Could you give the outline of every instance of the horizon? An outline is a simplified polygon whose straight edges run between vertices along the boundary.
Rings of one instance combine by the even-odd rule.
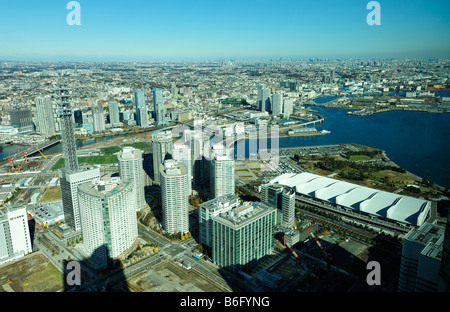
[[[368,25],[367,18],[371,10],[367,9],[368,0],[340,2],[325,0],[313,3],[287,0],[281,3],[265,0],[228,1],[224,4],[220,2],[199,0],[190,2],[176,0],[169,3],[129,1],[124,5],[119,0],[95,1],[80,0],[80,25],[69,25],[67,20],[72,11],[66,7],[70,1],[53,0],[42,2],[27,0],[18,2],[0,4],[0,60],[123,62],[175,61],[225,59],[244,59],[251,60],[315,58],[324,59],[377,59],[406,58],[411,59],[450,58],[450,42],[446,40],[449,28],[450,2],[443,0],[428,1],[420,0],[379,1],[381,25]]]

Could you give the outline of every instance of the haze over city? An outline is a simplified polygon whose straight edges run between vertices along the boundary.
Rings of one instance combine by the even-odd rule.
[[[366,18],[370,11],[365,7],[369,1],[266,1],[155,1],[80,1],[81,26],[70,26],[65,22],[70,10],[66,10],[67,1],[3,1],[0,5],[0,59],[114,61],[231,58],[350,57],[449,57],[450,42],[446,39],[450,27],[448,17],[450,6],[449,1],[402,0],[381,2],[381,26],[367,26]]]

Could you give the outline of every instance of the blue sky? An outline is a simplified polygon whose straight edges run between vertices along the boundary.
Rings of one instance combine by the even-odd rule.
[[[425,1],[419,0],[380,0],[381,12],[381,26],[369,26],[366,22],[368,0],[300,0],[292,1],[240,0],[207,1],[185,0],[158,1],[134,0],[123,1],[105,0],[79,0],[81,8],[81,26],[70,26],[65,22],[70,10],[65,9],[70,0],[16,0],[0,2],[0,59],[126,60],[217,58],[340,57],[450,57],[450,41],[448,35],[450,31],[450,0]]]

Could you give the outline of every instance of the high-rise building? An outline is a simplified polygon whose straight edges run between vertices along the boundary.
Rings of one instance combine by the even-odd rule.
[[[213,149],[214,157],[211,162],[212,172],[211,186],[213,198],[219,197],[219,196],[227,194],[235,194],[235,171],[234,160],[227,152],[225,148],[221,146],[222,148],[217,149]]]
[[[163,229],[167,233],[174,234],[179,233],[183,234],[189,232],[188,194],[188,185],[187,171],[184,163],[172,159],[166,161],[160,165],[161,193]]]
[[[132,181],[134,185],[133,190],[135,194],[132,199],[136,201],[135,205],[137,210],[144,208],[146,205],[144,188],[145,186],[144,181],[145,173],[143,169],[143,164],[142,151],[138,149],[131,147],[124,147],[118,155],[118,160],[119,174],[121,179],[128,179]]]
[[[135,93],[135,106],[136,122],[139,127],[147,127],[149,126],[148,119],[148,110],[145,101],[145,95],[144,91],[140,90],[136,90]]]
[[[101,132],[105,131],[105,120],[103,107],[100,103],[99,105],[94,107],[92,110],[93,122],[94,128],[94,132]]]
[[[56,134],[56,130],[53,115],[53,110],[52,103],[50,97],[47,96],[43,97],[36,97],[36,122],[37,130],[43,135],[47,137],[52,136]]]
[[[32,252],[32,249],[26,209],[25,205],[19,208],[12,208],[8,205],[6,209],[0,210],[0,264],[2,264],[14,260]]]
[[[158,88],[159,89],[154,88],[156,89],[153,89],[153,101],[155,117],[156,125],[158,126],[165,125],[166,123],[165,117],[166,111],[165,105],[164,103],[162,90]]]
[[[188,181],[187,188],[188,186],[188,194],[192,194],[192,172],[191,151],[189,145],[188,145],[181,141],[177,141],[173,144],[172,153],[172,158],[180,162],[183,162],[187,169]]]
[[[88,167],[86,168],[80,168],[80,170],[75,172],[71,171],[68,171],[64,168],[59,170],[60,183],[62,200],[65,222],[73,231],[81,231],[80,211],[78,203],[78,185],[100,179],[100,172],[99,168],[93,167]]]
[[[276,224],[288,228],[292,227],[294,225],[295,217],[295,190],[291,187],[278,184],[262,184],[261,187],[261,201],[276,208],[277,208],[277,213]]]
[[[212,223],[213,227],[212,236],[212,259],[214,263],[227,269],[232,272],[245,271],[250,269],[255,266],[258,260],[272,252],[274,247],[274,230],[276,209],[261,202],[247,202],[242,205],[218,216],[214,217]]]
[[[200,133],[191,132],[188,137],[190,144],[191,152],[192,166],[193,184],[197,190],[203,189],[209,192],[210,188],[211,172],[210,162],[211,158],[211,143],[210,136],[200,132]]]
[[[440,269],[438,285],[438,292],[450,292],[450,211],[448,211],[447,224],[446,222],[445,230],[443,246],[442,255],[441,265]]]
[[[120,123],[119,112],[119,104],[117,101],[113,100],[108,103],[109,115],[109,120],[111,125],[115,125]]]
[[[72,113],[70,101],[70,91],[67,89],[60,89],[58,96],[60,100],[57,104],[57,112],[60,122],[61,129],[62,135],[62,141],[65,164],[66,171],[70,172],[74,172],[78,170],[78,161],[76,147],[76,143],[73,130],[72,117]]]
[[[78,194],[82,226],[83,242],[80,248],[83,251],[92,259],[96,268],[106,267],[109,260],[117,259],[121,260],[131,252],[137,241],[138,235],[136,213],[136,209],[133,198],[134,194],[133,187],[135,186],[131,180],[116,178],[109,178],[111,179],[84,183],[78,186]]]
[[[199,242],[203,245],[208,248],[212,248],[212,220],[217,216],[239,206],[240,205],[239,198],[234,195],[230,194],[226,194],[200,204],[198,211],[199,237]]]
[[[272,114],[275,116],[281,115],[283,112],[283,94],[279,92],[275,92],[272,96]]]
[[[444,239],[444,227],[434,224],[425,222],[418,228],[414,228],[407,233],[403,240],[403,244],[398,285],[398,292],[433,292],[438,289],[439,273],[441,265],[442,251]]]
[[[257,92],[257,99],[258,107],[260,111],[265,112],[263,111],[270,112],[271,110],[271,106],[270,99],[271,93],[270,89],[267,88],[263,86],[259,86]]]
[[[156,132],[152,133],[152,142],[153,164],[154,173],[153,182],[154,184],[159,185],[160,183],[160,177],[159,170],[160,166],[164,161],[167,158],[172,155],[173,144],[172,133],[169,129],[168,131]]]
[[[291,99],[284,99],[283,112],[287,117],[288,119],[290,115],[293,114],[293,100]]]
[[[62,131],[62,138],[63,152],[65,163],[65,168],[59,169],[58,173],[60,178],[60,184],[63,208],[64,212],[65,222],[73,231],[81,231],[80,215],[78,203],[78,198],[77,194],[78,190],[77,186],[82,183],[98,179],[100,178],[100,172],[99,168],[91,167],[80,169],[78,163],[77,153],[72,121],[72,111],[70,105],[70,92],[66,89],[59,89],[59,99],[57,111]]]

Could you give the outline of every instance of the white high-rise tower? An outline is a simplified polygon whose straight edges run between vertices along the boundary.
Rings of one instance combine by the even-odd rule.
[[[184,163],[173,160],[166,160],[160,167],[161,191],[163,227],[166,233],[174,234],[179,233],[186,234],[189,230],[188,195],[188,189],[187,184],[188,180],[187,175],[187,170]]]

